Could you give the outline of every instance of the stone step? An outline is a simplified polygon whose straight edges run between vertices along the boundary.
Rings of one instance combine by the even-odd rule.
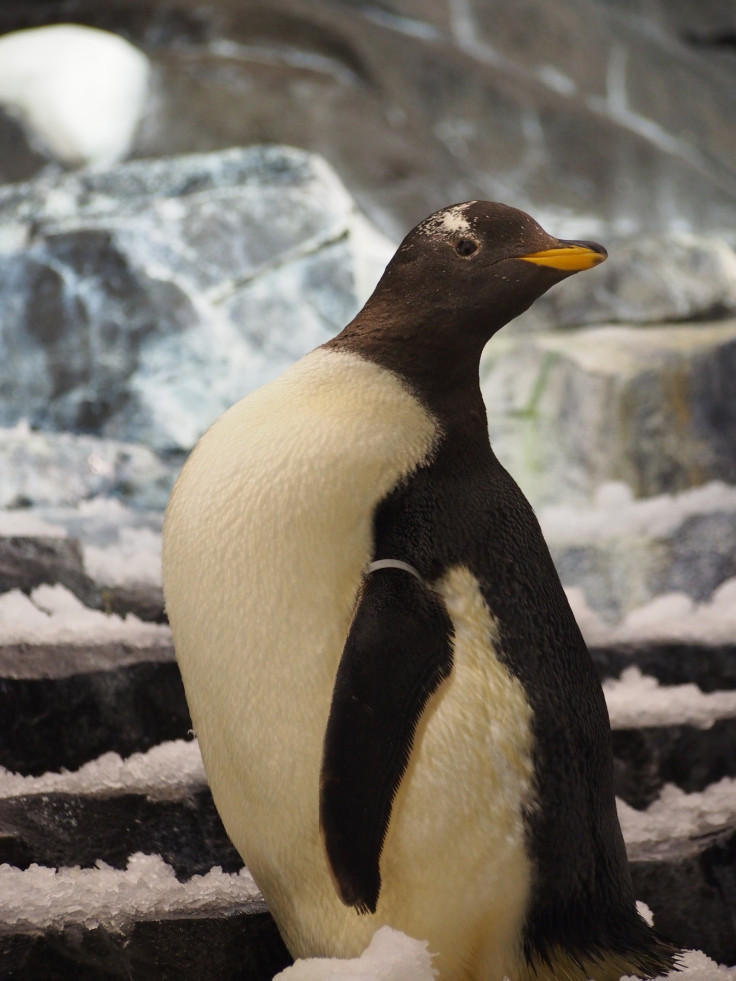
[[[720,719],[707,729],[686,725],[616,729],[612,731],[614,758],[614,782],[617,796],[635,808],[645,808],[658,798],[665,784],[671,783],[689,792],[700,791],[724,777],[736,777],[736,719]]]
[[[208,790],[198,790],[174,800],[152,800],[145,794],[33,794],[0,800],[0,859],[27,871],[28,880],[38,879],[38,868],[28,868],[33,863],[66,869],[81,865],[93,880],[100,865],[125,870],[131,854],[143,852],[163,859],[178,879],[198,889],[198,879],[217,865],[225,873],[237,873],[243,863],[228,841]],[[285,955],[274,928],[255,899],[243,912],[240,899],[230,899],[213,914],[203,889],[199,917],[174,912],[157,918],[129,916],[123,930],[124,945],[109,935],[107,926],[64,923],[64,913],[53,913],[51,926],[40,928],[41,937],[31,937],[27,926],[0,938],[0,948],[21,973],[12,977],[28,978],[43,965],[57,973],[37,976],[65,977],[68,961],[97,965],[103,951],[118,972],[123,961],[141,970],[141,963],[157,959],[164,978],[177,966],[184,979],[201,977],[197,951],[201,940],[196,923],[208,922],[228,957],[211,977],[261,979]],[[701,949],[720,963],[736,962],[733,925],[736,914],[736,807],[724,816],[731,824],[687,837],[662,837],[662,826],[652,825],[652,839],[642,841],[640,832],[627,844],[637,898],[649,905],[660,930],[680,944]],[[240,974],[232,973],[239,944],[243,944],[245,961],[257,947],[257,958]],[[184,969],[178,959],[193,944],[192,964]],[[87,919],[94,919],[95,910],[87,910]]]
[[[238,909],[216,913],[197,912],[174,913],[157,918],[134,918],[122,927],[69,925],[43,931],[31,930],[0,934],[0,976],[18,981],[38,981],[43,978],[58,981],[100,981],[106,979],[146,981],[271,981],[274,975],[290,964],[291,960],[273,920],[262,901],[255,900]]]
[[[71,867],[94,868],[99,861],[117,869],[125,869],[130,855],[138,852],[159,855],[174,871],[179,880],[186,881],[217,866],[226,872],[237,872],[244,863],[230,842],[220,820],[208,789],[197,790],[181,800],[156,800],[145,794],[132,793],[109,795],[101,788],[96,794],[46,793],[0,799],[0,864],[7,863],[23,870],[34,864],[52,867]]]
[[[736,827],[730,827],[692,838],[679,838],[627,846],[636,898],[647,904],[653,913],[657,930],[686,948],[703,950],[717,963],[732,965],[736,963]]]
[[[656,678],[661,684],[668,685],[695,684],[703,692],[736,689],[736,643],[704,644],[675,640],[671,641],[645,641],[638,643],[591,644],[589,649],[600,679],[619,678],[629,667],[636,666],[646,675]]]
[[[187,738],[192,728],[178,668],[173,660],[135,663],[106,671],[91,671],[58,678],[0,678],[0,767],[29,776],[63,768],[74,769],[110,750],[125,755],[146,750],[164,741]],[[700,790],[724,776],[736,776],[736,717],[718,717],[717,710],[712,725],[673,721],[665,725],[647,724],[646,712],[635,727],[612,716],[617,794],[633,806],[642,808],[655,799],[663,784],[672,782],[686,790]],[[618,666],[630,661],[629,652],[606,652],[606,663]],[[719,659],[715,654],[707,676],[712,683]],[[685,666],[672,667],[673,680],[679,681]],[[662,674],[670,660],[661,657]],[[724,655],[723,664],[730,669],[733,663]]]
[[[154,568],[161,517],[126,515],[117,529],[106,513],[65,512],[61,537],[36,533],[4,537],[8,570],[0,591],[2,608],[20,612],[16,625],[0,634],[0,765],[18,774],[0,778],[0,866],[10,896],[20,888],[26,900],[21,920],[0,916],[0,975],[6,964],[13,978],[199,978],[269,979],[289,958],[258,896],[242,899],[242,861],[227,839],[207,788],[196,745],[188,741],[191,724],[168,630],[161,622],[160,586],[149,572],[146,582],[104,580],[130,545],[149,550],[144,562],[137,553],[130,568]],[[716,780],[736,774],[736,646],[728,637],[702,644],[693,630],[677,640],[637,631],[635,618],[623,628],[596,627],[590,652],[610,698],[619,806],[643,818],[676,788],[710,794]],[[723,962],[735,959],[731,943],[736,906],[736,807],[730,807],[723,827],[659,830],[652,840],[633,839],[628,845],[638,896],[652,908],[659,929]],[[142,861],[159,863],[145,889],[192,888],[190,899],[105,916],[83,889],[76,905],[84,914],[60,910],[55,919],[46,919],[47,875],[57,875],[75,897],[83,876],[102,883],[112,874],[127,875]],[[213,876],[228,898],[213,904],[199,888]],[[118,762],[122,775],[110,776],[110,753],[145,755]],[[163,768],[147,765],[155,757],[171,757]],[[208,961],[208,940],[219,948]]]
[[[174,660],[137,663],[106,671],[92,671],[59,678],[0,678],[0,767],[27,775],[35,775],[64,768],[74,769],[105,752],[113,751],[126,755],[147,749],[163,741],[184,738],[192,728],[178,668]]]

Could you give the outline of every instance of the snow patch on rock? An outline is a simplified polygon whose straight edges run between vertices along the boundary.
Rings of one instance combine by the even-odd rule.
[[[638,667],[632,666],[625,669],[619,679],[610,679],[604,682],[603,688],[613,729],[676,725],[688,725],[703,729],[710,728],[719,719],[736,717],[736,692],[731,691],[703,692],[694,684],[661,686],[656,678],[643,675]]]
[[[16,589],[0,595],[0,645],[64,645],[105,644],[116,642],[139,647],[169,647],[171,643],[170,631],[167,625],[143,622],[132,613],[124,618],[114,614],[107,614],[88,608],[71,592],[59,584],[53,586],[44,584],[33,590],[29,596]]]
[[[566,589],[567,596],[581,630],[588,644],[598,646],[618,644],[640,644],[644,642],[666,642],[675,641],[714,645],[732,643],[736,637],[736,576],[722,583],[707,602],[697,603],[683,593],[671,593],[657,596],[648,603],[630,612],[619,625],[610,627],[588,606],[583,588],[573,587]]]
[[[91,929],[101,926],[120,930],[134,919],[170,917],[177,914],[231,913],[262,897],[246,867],[233,874],[227,874],[217,867],[184,883],[178,881],[174,871],[160,856],[137,853],[129,857],[127,870],[114,869],[102,862],[95,869],[67,868],[55,869],[33,865],[24,871],[6,864],[0,866],[0,931],[7,933],[47,930],[75,924]]]
[[[657,799],[645,810],[637,810],[617,797],[617,807],[623,835],[627,844],[663,841],[679,838],[694,838],[736,824],[736,779],[726,777],[699,792],[688,793],[673,784],[666,784]]]
[[[61,793],[106,796],[117,794],[144,794],[157,799],[172,798],[190,793],[206,785],[206,778],[197,740],[174,740],[159,744],[146,752],[139,752],[125,758],[114,752],[109,752],[85,764],[75,771],[48,772],[39,776],[28,776],[10,772],[0,766],[0,799],[37,794]]]
[[[590,506],[560,504],[543,506],[539,510],[540,523],[548,540],[558,545],[637,536],[660,538],[670,535],[689,517],[720,512],[736,513],[736,488],[719,481],[712,481],[704,485],[675,494],[662,494],[644,498],[635,498],[632,488],[624,482],[606,482],[599,487]]]
[[[79,25],[60,24],[13,32],[0,38],[0,103],[20,118],[32,142],[38,142],[62,163],[73,166],[90,165],[101,167],[112,165],[128,154],[146,99],[150,72],[148,60],[143,53],[116,34]]]

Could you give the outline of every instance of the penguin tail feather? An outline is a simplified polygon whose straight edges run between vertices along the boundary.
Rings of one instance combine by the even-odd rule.
[[[643,979],[652,979],[682,968],[680,948],[665,941],[650,932],[646,949],[570,952],[559,947],[533,957],[518,977],[518,981],[595,981],[617,981],[624,976],[633,976]]]

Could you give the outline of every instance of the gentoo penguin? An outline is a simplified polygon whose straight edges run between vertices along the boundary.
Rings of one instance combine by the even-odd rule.
[[[434,213],[406,236],[366,305],[341,333],[229,409],[199,441],[176,483],[166,515],[163,558],[166,603],[186,692],[212,792],[227,831],[257,881],[293,956],[355,957],[383,923],[429,943],[441,981],[617,980],[622,974],[656,976],[673,966],[676,950],[656,936],[638,914],[614,801],[609,723],[602,691],[531,507],[491,450],[478,375],[480,352],[491,336],[555,283],[606,258],[601,245],[553,239],[526,213],[500,204],[472,200]]]

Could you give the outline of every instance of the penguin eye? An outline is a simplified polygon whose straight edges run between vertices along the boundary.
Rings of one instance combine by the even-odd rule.
[[[477,242],[469,239],[460,239],[453,245],[457,254],[463,257],[470,257],[478,250],[479,246]]]

